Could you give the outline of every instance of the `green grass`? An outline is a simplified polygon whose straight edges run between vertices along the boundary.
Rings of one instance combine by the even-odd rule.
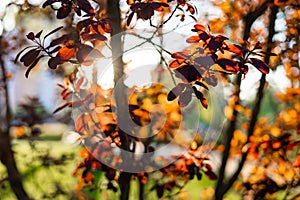
[[[77,182],[76,177],[73,177],[72,174],[76,166],[76,163],[81,159],[77,156],[80,147],[73,145],[67,145],[57,140],[46,140],[44,139],[35,143],[35,150],[32,149],[27,140],[15,140],[13,147],[18,167],[24,178],[24,185],[30,196],[37,200],[48,199],[56,199],[60,200],[71,199],[74,187]],[[203,199],[201,195],[202,190],[213,187],[216,182],[209,180],[204,176],[200,182],[196,178],[188,183],[183,190],[188,196],[188,199],[194,200]],[[71,156],[75,156],[62,165],[44,165],[38,157],[42,155],[48,155],[52,158],[58,159],[62,155]],[[4,188],[0,188],[0,200],[14,200],[15,198],[11,190],[7,181],[5,181]],[[130,200],[137,200],[139,187],[137,181],[131,181],[131,187]],[[59,195],[54,198],[50,197],[55,191],[57,183],[67,193],[64,195]],[[240,199],[239,195],[232,191],[230,191],[226,197],[231,200]],[[157,199],[155,190],[147,194],[145,199]],[[3,165],[0,165],[0,177],[3,179],[6,173]],[[116,199],[118,195],[110,191],[108,193],[111,198],[109,199]],[[95,193],[94,195],[100,200],[100,194]],[[150,186],[146,186],[145,192],[149,187],[153,187],[151,183]],[[177,196],[172,199],[182,199]],[[48,197],[43,197],[43,194],[47,194]],[[177,191],[172,191],[173,193]]]
[[[71,175],[75,168],[77,160],[76,155],[78,154],[79,146],[72,146],[64,144],[59,141],[37,141],[35,144],[35,149],[32,149],[27,140],[15,140],[13,143],[13,150],[14,150],[18,168],[24,179],[24,186],[29,195],[35,199],[51,199],[51,196],[59,186],[67,194],[55,196],[55,199],[70,199],[72,192],[77,180]],[[14,200],[15,198],[7,181],[6,181],[0,189],[0,200]],[[65,155],[71,159],[60,165],[59,163],[49,165],[41,159],[37,159],[37,157],[41,157],[46,155],[52,156],[50,157],[59,162],[61,156]],[[0,165],[0,173],[1,178],[7,177],[6,170],[3,165]],[[43,197],[44,193],[48,195],[48,197]]]

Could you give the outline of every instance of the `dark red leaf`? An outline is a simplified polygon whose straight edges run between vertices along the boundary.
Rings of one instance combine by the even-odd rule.
[[[63,95],[61,95],[63,100],[65,100],[73,93],[71,92],[66,92],[69,90],[68,89],[64,90],[65,92],[61,94]]]
[[[127,26],[129,26],[134,15],[134,12],[131,12],[127,19]]]
[[[89,2],[86,0],[77,0],[77,3],[78,7],[90,16],[95,14],[95,12],[93,8],[90,3],[91,2]]]
[[[41,34],[42,34],[43,30],[39,31],[35,36],[35,38],[40,38]]]
[[[291,150],[295,147],[298,146],[300,146],[300,140],[293,142],[288,144],[286,148],[286,149]]]
[[[262,51],[258,52],[259,53],[271,56],[279,56],[276,54],[271,52],[267,52]]]
[[[192,92],[189,90],[184,91],[182,94],[179,95],[178,104],[181,106],[179,107],[184,107],[188,105],[190,102],[192,98]]]
[[[112,33],[112,29],[109,23],[108,22],[104,22],[104,29],[106,33]],[[102,20],[104,21],[107,19]]]
[[[49,32],[49,33],[44,36],[44,39],[58,31],[62,29],[64,27],[62,26],[61,26],[57,28]]]
[[[164,186],[162,185],[163,186],[159,185],[156,185],[156,193],[158,198],[161,198],[163,196],[164,190]]]
[[[177,53],[173,53],[172,56],[171,54],[172,58],[181,59],[185,59],[185,56],[180,52],[175,52]]]
[[[103,36],[105,35],[97,34],[91,34],[87,33],[82,35],[82,39],[85,41],[89,41],[97,39],[96,40],[104,41],[107,40],[107,37]]]
[[[210,56],[200,56],[194,59],[194,61],[198,64],[205,67],[209,67],[215,64],[215,63],[214,59]]]
[[[193,88],[197,98],[199,99],[203,107],[207,109],[208,105],[207,101],[204,94],[196,89],[194,86]]]
[[[99,51],[88,45],[81,45],[78,50],[76,54],[76,56],[77,60],[81,63],[86,62],[90,62],[93,60],[91,60],[92,58],[103,57],[103,54]]]
[[[22,56],[20,60],[22,62],[24,62],[24,64],[26,67],[30,65],[30,64],[34,62],[34,61],[40,53],[40,50],[34,49],[33,49],[29,51]]]
[[[202,173],[201,175],[200,171],[197,171],[196,175],[198,180],[200,181],[202,178]]]
[[[262,47],[260,43],[261,42],[257,42],[255,45],[254,49],[262,49]]]
[[[218,82],[218,80],[215,74],[210,74],[209,77],[206,78],[206,82],[210,85],[214,87],[217,86]]]
[[[50,53],[50,54],[58,52],[61,48],[61,46],[58,46],[56,47],[48,53]]]
[[[81,21],[80,20],[77,24],[77,30],[80,31],[84,28],[85,28],[92,24],[93,23],[95,22],[90,18],[86,18],[88,19],[85,19]]]
[[[35,38],[35,36],[33,32],[29,32],[26,36],[29,40],[34,40]]]
[[[67,17],[71,11],[71,7],[67,5],[68,6],[63,6],[59,8],[56,15],[57,19],[63,19]]]
[[[208,86],[202,82],[197,81],[194,83],[206,89],[207,90],[209,90]]]
[[[47,5],[48,6],[54,3],[55,2],[59,1],[57,0],[48,0],[44,2],[42,6],[44,9]]]
[[[194,8],[191,4],[187,4],[188,7],[187,10],[188,11],[192,14],[196,13],[195,12],[195,9]]]
[[[168,93],[167,98],[168,101],[172,101],[177,98],[177,96],[175,92],[176,91],[172,91],[176,88],[174,88]]]
[[[59,65],[63,63],[65,62],[58,57],[53,57],[48,60],[48,64],[49,68],[54,69],[56,69],[58,65]]]
[[[54,114],[59,111],[65,108],[65,107],[69,107],[72,106],[72,102],[68,102],[64,104],[53,111],[53,115]]]
[[[264,62],[256,58],[250,58],[250,63],[260,71],[265,74],[268,74],[269,73],[269,69],[268,65]]]
[[[15,58],[14,63],[16,63],[22,53],[26,50],[35,46],[29,46],[25,48],[18,53]]]
[[[168,101],[171,101],[177,98],[177,96],[179,96],[187,86],[187,85],[183,83],[180,83],[178,84],[168,93],[167,98]]]
[[[169,7],[169,5],[165,3],[159,2],[152,2],[151,4],[152,8],[156,10],[162,7]]]
[[[200,33],[202,34],[199,34],[200,39],[205,42],[206,41],[210,38],[210,35],[208,33],[204,32]]]
[[[80,11],[79,7],[75,6],[73,6],[73,9],[78,16],[81,16],[81,9]]]
[[[64,35],[63,35],[53,40],[52,40],[47,48],[47,49],[55,46],[59,44],[62,44],[69,40],[71,37],[70,35],[66,34]]]
[[[211,180],[216,180],[218,178],[216,174],[213,172],[209,170],[205,172],[206,176]]]
[[[147,20],[151,18],[154,14],[154,9],[152,7],[149,3],[144,3],[147,5],[143,6],[144,7],[140,10],[138,10],[137,15],[137,17],[142,19]]]
[[[57,83],[57,85],[63,89],[66,89],[64,85]]]
[[[185,82],[190,82],[194,81],[199,80],[203,77],[202,76],[199,71],[198,71],[194,65],[185,65],[183,66],[178,68],[174,70],[177,77],[180,78]]]
[[[44,58],[44,55],[41,55],[35,59],[33,63],[29,66],[25,73],[25,77],[28,78],[30,72],[36,65],[43,56]]]
[[[227,47],[228,47],[228,51],[232,52],[236,54],[244,57],[246,52],[248,52],[248,50],[238,45],[234,44],[228,44]]]
[[[238,73],[239,69],[238,63],[235,61],[230,59],[222,58],[218,60],[217,59],[217,64],[223,69],[234,74]]]

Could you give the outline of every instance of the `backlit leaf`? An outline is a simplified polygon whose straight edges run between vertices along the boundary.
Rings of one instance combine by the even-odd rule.
[[[195,9],[194,8],[191,4],[187,4],[188,6],[187,10],[192,14],[196,13],[195,12]]]
[[[200,37],[198,36],[191,36],[185,41],[188,43],[196,43],[200,41]]]
[[[205,82],[196,81],[195,84],[196,84],[206,89],[207,90],[209,90],[207,83]]]
[[[206,29],[203,25],[197,24],[195,25],[194,26],[195,30],[198,31],[205,31]]]
[[[238,63],[235,61],[230,59],[222,58],[218,60],[217,59],[217,64],[223,69],[234,74],[238,73],[239,69]]]
[[[299,151],[297,156],[296,159],[296,160],[293,166],[296,167],[300,167],[300,151]]]
[[[265,74],[268,74],[269,73],[269,69],[268,65],[264,62],[256,58],[250,58],[250,63],[260,71]]]
[[[174,69],[179,67],[184,61],[185,60],[174,60],[170,62],[169,67]]]
[[[241,56],[245,56],[245,53],[249,50],[247,50],[240,46],[235,44],[228,44],[227,47],[228,47],[228,51],[229,51]]]
[[[196,87],[193,87],[193,89],[197,98],[199,99],[203,107],[207,109],[208,105],[207,101],[203,93],[197,90]]]
[[[69,48],[65,46],[66,47],[62,47],[58,52],[58,56],[59,56],[61,60],[66,60],[64,61],[70,60],[73,56],[74,58],[75,53],[75,49],[73,48]]]

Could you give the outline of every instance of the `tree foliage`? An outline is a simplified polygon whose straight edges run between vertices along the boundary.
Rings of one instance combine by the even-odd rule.
[[[235,0],[213,1],[214,6],[218,7],[222,13],[221,18],[210,18],[206,25],[197,17],[197,4],[184,0],[151,1],[145,0],[128,0],[122,24],[117,24],[105,15],[105,2],[82,0],[71,1],[67,0],[46,0],[42,8],[52,9],[59,20],[66,19],[70,20],[69,24],[57,28],[43,36],[43,30],[37,33],[29,32],[26,37],[33,44],[24,48],[16,57],[27,69],[25,76],[27,77],[40,60],[47,58],[49,69],[56,69],[70,63],[76,66],[76,70],[65,77],[65,84],[58,84],[62,88],[61,97],[67,102],[56,109],[55,113],[67,107],[84,110],[76,117],[74,131],[78,133],[78,140],[88,145],[79,152],[82,159],[78,164],[74,173],[78,178],[76,192],[80,199],[96,198],[95,194],[107,197],[107,189],[117,193],[120,189],[120,199],[128,199],[128,186],[132,180],[139,180],[140,199],[147,198],[144,188],[148,183],[150,191],[155,191],[158,198],[179,195],[187,183],[195,177],[201,181],[203,173],[208,179],[216,180],[215,199],[221,199],[232,186],[239,191],[244,198],[257,199],[274,199],[278,191],[285,191],[286,198],[298,198],[300,156],[299,149],[299,123],[300,119],[299,100],[299,2],[290,1],[268,0],[251,1]],[[133,123],[142,126],[153,125],[136,132],[132,126],[129,132],[119,125],[124,118],[118,111],[121,106],[118,100],[113,100],[113,91],[104,89],[95,83],[91,83],[87,88],[83,84],[89,81],[84,77],[77,79],[80,69],[93,64],[95,58],[105,56],[98,47],[108,46],[112,52],[117,51],[110,42],[114,26],[120,26],[124,30],[133,30],[133,35],[150,43],[161,54],[161,63],[168,69],[175,84],[169,91],[161,85],[155,84],[141,89],[130,96],[128,105],[129,117]],[[194,97],[199,100],[202,106],[207,109],[210,105],[207,94],[220,83],[233,88],[224,111],[228,121],[226,129],[223,134],[222,144],[218,147],[222,154],[221,164],[218,174],[212,166],[209,157],[204,150],[210,145],[195,141],[186,145],[187,153],[168,157],[161,156],[151,161],[156,144],[165,144],[172,140],[179,128],[182,116],[181,108],[189,105]],[[281,109],[272,120],[260,115],[261,106],[267,86],[266,74],[282,65],[291,84],[284,93],[277,93],[276,97],[281,103]],[[160,34],[163,27],[174,19],[181,25],[188,17],[196,22],[186,40],[187,47],[179,52],[171,52],[162,45],[152,42],[153,37]],[[247,104],[240,96],[243,79],[247,79],[252,68],[258,70],[261,75],[254,103]],[[281,12],[286,23],[285,38],[276,39],[275,23]],[[145,21],[152,36],[145,38],[134,31],[134,23],[140,20]],[[150,166],[158,166],[159,170],[154,171],[141,168],[139,173],[126,172],[126,160],[136,167],[146,163]],[[237,167],[231,177],[224,173],[229,159],[238,157]],[[166,121],[162,126],[160,122],[162,114],[159,110],[149,110],[156,103],[162,105],[166,115]],[[114,154],[115,146],[132,153],[128,158],[123,154]],[[150,155],[139,158],[137,152],[139,148]],[[126,96],[130,95],[130,87],[123,90]],[[100,179],[106,179],[104,186],[99,184]],[[48,36],[57,36],[46,43]],[[166,166],[170,159],[177,160]],[[263,22],[261,26],[253,26],[258,22]],[[100,161],[105,159],[111,166]],[[247,165],[248,171],[241,171]]]

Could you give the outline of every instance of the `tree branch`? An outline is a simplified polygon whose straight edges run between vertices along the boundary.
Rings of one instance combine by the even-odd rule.
[[[262,100],[264,95],[264,91],[266,80],[266,75],[262,73],[262,76],[260,80],[260,83],[255,102],[256,102],[252,111],[252,116],[249,127],[247,140],[246,144],[250,143],[250,138],[253,134],[254,133],[255,125],[257,121],[259,112],[260,111],[261,103]],[[269,30],[267,45],[267,49],[266,52],[271,52],[272,46],[271,48],[272,40],[272,39],[275,33],[275,25],[276,15],[278,11],[278,8],[279,7],[275,6],[271,8],[271,11],[269,25],[268,31]],[[229,189],[236,180],[238,177],[244,165],[247,158],[248,152],[246,151],[247,152],[243,152],[241,162],[240,160],[239,166],[237,170],[234,175],[233,175],[224,189],[226,191],[230,190]],[[268,53],[265,57],[265,61],[268,65],[270,59],[270,55]]]
[[[226,135],[226,139],[225,148],[222,159],[222,163],[219,172],[219,177],[216,185],[215,194],[215,200],[219,200],[223,199],[224,194],[229,190],[233,183],[231,184],[224,185],[225,174],[225,170],[229,156],[231,147],[231,141],[233,137],[233,133],[236,127],[236,123],[238,115],[238,113],[235,108],[233,112],[233,117],[229,125],[225,135]],[[247,14],[244,18],[245,25],[243,38],[244,40],[248,40],[249,36],[250,36],[251,28],[256,19],[264,13],[268,7],[268,4],[272,2],[271,0],[266,0],[263,4],[254,11]],[[240,87],[242,75],[240,74],[239,74],[235,83],[237,88],[236,89],[235,95],[237,99],[236,99],[234,107],[240,104],[239,93],[240,95]],[[260,106],[256,108],[259,112]],[[254,122],[256,123],[256,119]]]

